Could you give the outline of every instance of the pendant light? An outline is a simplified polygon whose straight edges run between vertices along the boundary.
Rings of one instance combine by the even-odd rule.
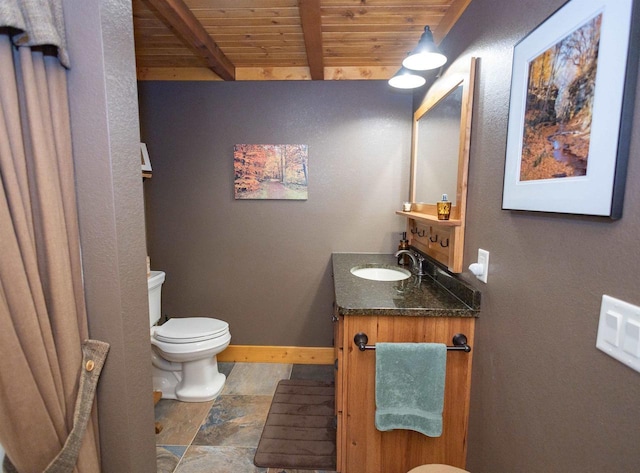
[[[409,70],[402,66],[399,71],[390,79],[388,80],[388,84],[394,88],[403,89],[412,89],[420,87],[426,83],[426,79],[422,76],[415,73]]]
[[[424,31],[415,49],[403,60],[402,65],[409,69],[423,71],[437,68],[443,65],[447,62],[447,58],[439,50],[436,45],[431,31],[429,26],[425,26]]]

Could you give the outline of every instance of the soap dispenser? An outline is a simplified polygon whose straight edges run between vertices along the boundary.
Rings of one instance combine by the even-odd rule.
[[[398,250],[409,250],[409,243],[406,237],[407,233],[403,231],[402,238],[399,243]],[[406,252],[398,256],[398,265],[409,265],[411,262],[409,255]]]
[[[449,220],[450,213],[451,207],[451,203],[448,199],[447,194],[442,194],[442,200],[437,202],[437,212],[439,220]]]

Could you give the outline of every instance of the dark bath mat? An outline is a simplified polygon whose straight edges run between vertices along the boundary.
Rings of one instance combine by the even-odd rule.
[[[253,462],[257,467],[320,470],[336,470],[336,432],[334,422],[335,389],[333,384],[320,381],[295,379],[279,381]]]

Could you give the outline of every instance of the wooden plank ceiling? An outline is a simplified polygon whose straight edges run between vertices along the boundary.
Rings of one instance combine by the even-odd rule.
[[[138,80],[285,80],[388,79],[397,71],[403,58],[415,47],[426,25],[430,26],[438,43],[447,33],[472,0],[133,0],[133,10]]]

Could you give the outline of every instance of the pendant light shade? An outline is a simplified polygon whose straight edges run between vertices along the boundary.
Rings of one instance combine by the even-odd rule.
[[[434,41],[433,35],[428,25],[425,27],[424,31],[415,49],[403,60],[402,65],[409,69],[423,71],[437,68],[443,65],[447,62],[447,58],[438,49]]]
[[[423,77],[403,67],[401,67],[399,71],[388,81],[389,85],[395,88],[402,89],[411,89],[420,87],[426,83],[426,79]]]

